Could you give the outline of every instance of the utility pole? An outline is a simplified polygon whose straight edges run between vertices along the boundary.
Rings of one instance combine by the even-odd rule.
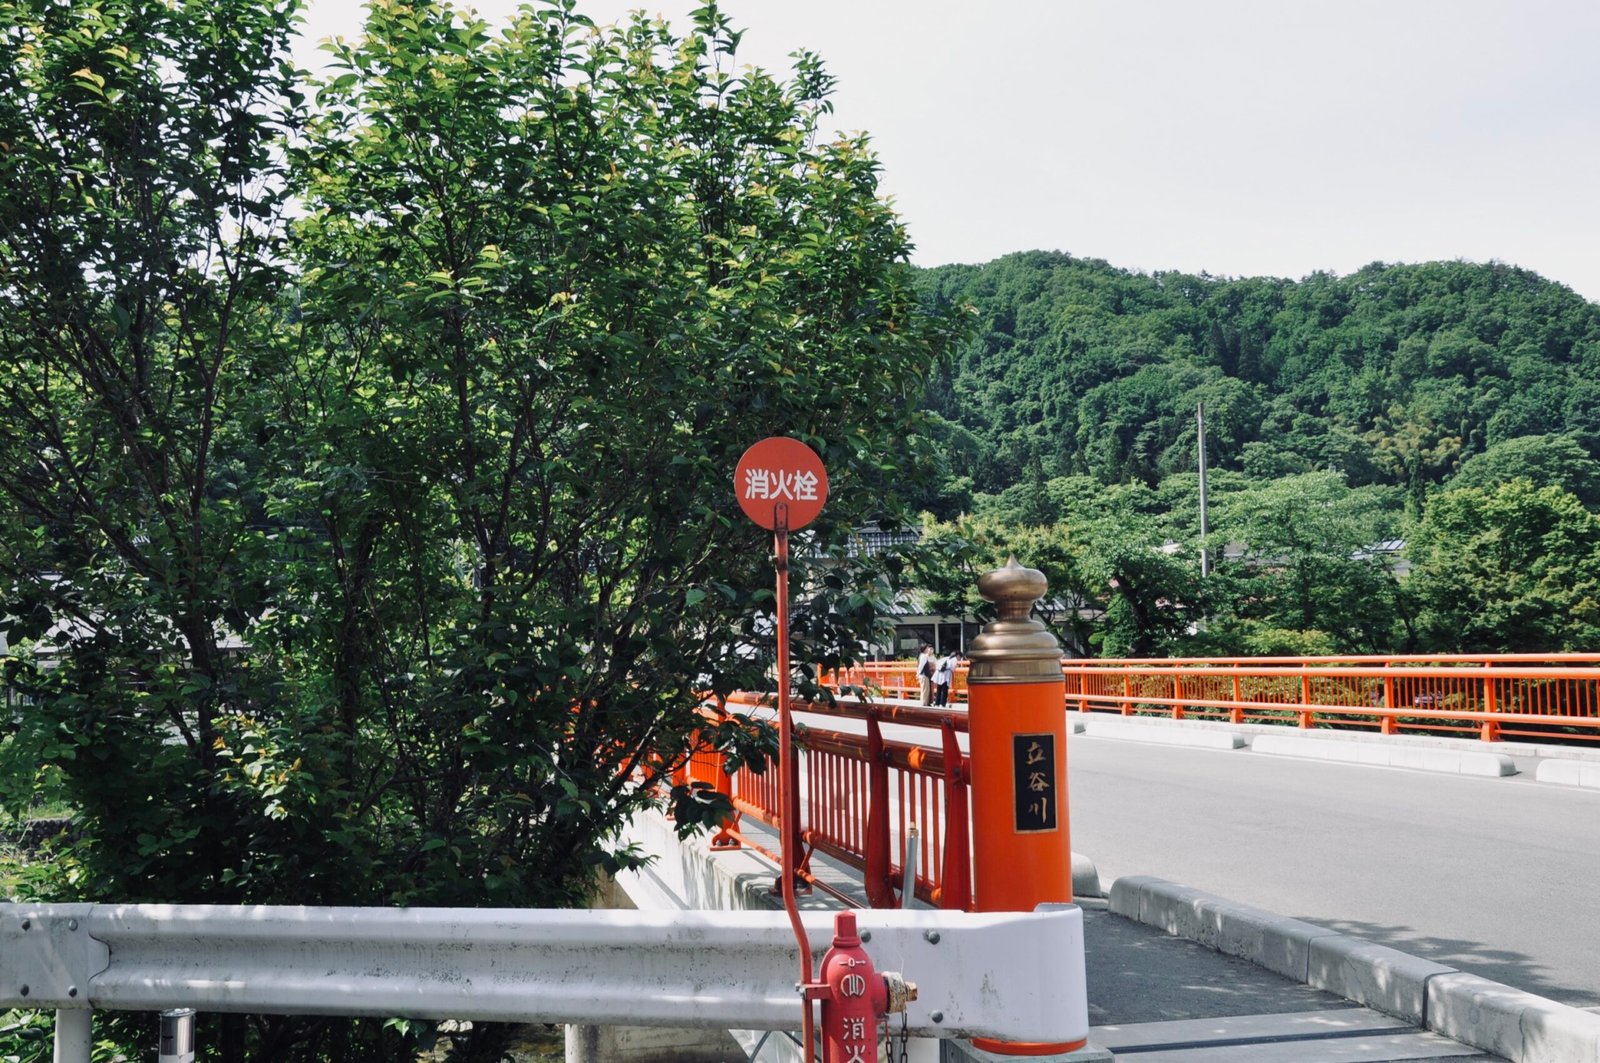
[[[1207,489],[1206,474],[1207,468],[1204,408],[1202,403],[1197,404],[1197,439],[1199,486],[1200,560],[1200,567],[1202,579],[1210,575],[1210,569],[1207,545],[1208,528],[1207,519]]]

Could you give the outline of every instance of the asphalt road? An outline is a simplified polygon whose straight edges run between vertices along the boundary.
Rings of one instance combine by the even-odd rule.
[[[1580,1007],[1600,1007],[1600,791],[1536,783],[1528,776],[1479,778],[1332,763],[1237,751],[1211,751],[1074,735],[1068,739],[1071,847],[1095,862],[1105,888],[1120,875],[1153,875],[1218,894],[1235,901],[1339,930]]]

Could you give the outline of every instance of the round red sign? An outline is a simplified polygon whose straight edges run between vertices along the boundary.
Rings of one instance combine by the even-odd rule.
[[[819,456],[803,442],[787,437],[770,437],[751,445],[739,460],[734,475],[735,492],[742,510],[752,520],[767,530],[777,530],[780,507],[786,507],[785,528],[792,531],[806,526],[817,517],[826,502],[828,487],[827,473]]]

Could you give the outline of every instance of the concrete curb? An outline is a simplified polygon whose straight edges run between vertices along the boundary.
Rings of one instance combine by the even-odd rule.
[[[1235,903],[1206,892],[1148,876],[1130,876],[1116,880],[1110,888],[1110,911],[1252,962],[1267,969],[1413,1023],[1460,1042],[1502,1056],[1516,1063],[1600,1063],[1600,1014],[1569,1006],[1360,939]]]
[[[1543,761],[1538,765],[1535,774],[1535,781],[1591,788],[1600,788],[1600,764],[1573,760],[1552,759]]]
[[[1375,743],[1350,742],[1285,735],[1256,735],[1251,743],[1252,751],[1259,753],[1476,776],[1497,777],[1516,774],[1518,769],[1511,757],[1493,753],[1427,748],[1401,747]]]
[[[1071,854],[1072,868],[1072,892],[1074,897],[1105,898],[1096,866],[1084,855],[1074,852]]]
[[[1074,731],[1096,737],[1213,749],[1230,750],[1244,748],[1248,740],[1241,734],[1199,729],[1173,729],[1158,723],[1139,723],[1121,719],[1098,719],[1092,717],[1082,721],[1074,721]]]
[[[1430,1029],[1503,1056],[1518,1063],[1589,1063],[1600,1058],[1600,1015],[1561,1004],[1469,974],[1453,972],[1431,980],[1427,988]]]
[[[1242,959],[1307,984],[1312,942],[1320,937],[1337,936],[1333,931],[1226,900],[1206,892],[1148,876],[1126,876],[1113,882],[1108,903],[1112,912]]]

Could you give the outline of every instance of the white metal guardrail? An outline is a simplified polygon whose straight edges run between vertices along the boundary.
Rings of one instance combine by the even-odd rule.
[[[766,1029],[798,1029],[801,1012],[794,974],[794,931],[783,913],[703,911],[667,912],[563,910],[0,904],[0,1006],[58,1009],[57,1058],[67,1063],[87,1060],[87,1009],[212,1011],[610,1025]],[[869,909],[856,914],[876,970],[899,972],[919,988],[906,1016],[913,1037],[982,1037],[1031,1042],[1070,1042],[1088,1036],[1081,911],[1074,905],[1051,905],[1031,914]],[[832,941],[832,912],[809,912],[802,921],[818,958]]]

